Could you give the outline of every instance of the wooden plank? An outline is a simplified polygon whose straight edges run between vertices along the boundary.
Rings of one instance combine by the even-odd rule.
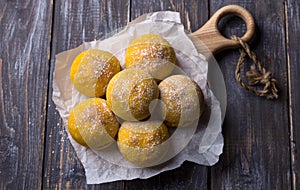
[[[190,162],[184,162],[181,167],[177,168],[173,170],[164,172],[157,175],[148,179],[137,179],[125,182],[125,189],[131,190],[146,189],[165,189],[172,190],[195,189],[199,189],[203,190],[207,189],[208,184],[207,183],[207,167],[194,164]]]
[[[181,167],[171,171],[164,172],[160,174],[149,179],[144,180],[138,179],[130,181],[125,181],[125,189],[207,189],[207,167],[202,166],[189,162],[185,162]],[[199,0],[195,1],[181,1],[177,0],[163,1],[156,0],[152,1],[146,1],[132,0],[131,13],[131,20],[145,13],[153,12],[158,11],[163,11],[167,10],[180,12],[181,18],[186,30],[190,31],[194,31],[204,24],[208,17],[208,1]]]
[[[207,0],[185,1],[187,2],[176,0],[165,1],[161,0],[155,0],[150,2],[146,1],[142,1],[134,0],[132,1],[131,16],[131,20],[132,20],[139,16],[143,14],[148,13],[159,11],[173,11],[180,12],[181,20],[184,25],[186,30],[190,32],[196,31],[199,27],[200,27],[207,21],[209,12],[208,11],[208,2]]]
[[[271,101],[251,94],[239,87],[234,77],[234,71],[239,55],[238,51],[228,51],[217,56],[220,65],[225,78],[228,96],[227,98],[228,102],[226,117],[223,127],[225,142],[224,152],[218,164],[211,169],[211,189],[287,189],[291,188],[290,164],[289,137],[288,102],[287,69],[285,49],[285,34],[284,1],[259,1],[251,0],[249,1],[234,1],[234,3],[242,6],[249,10],[254,16],[257,26],[257,35],[252,47],[267,68],[277,80],[280,91],[280,96],[278,100]],[[241,31],[245,32],[245,25],[241,26],[242,22],[238,19],[234,19],[231,21],[227,20],[227,25],[221,24],[222,32],[228,36],[235,34],[242,35]],[[220,8],[233,2],[229,0],[220,1],[210,0],[211,14]],[[243,71],[249,69],[248,65]]]
[[[58,0],[54,2],[55,11],[54,14],[54,20],[52,44],[50,80],[52,82],[52,75],[54,67],[55,54],[78,46],[84,41],[90,41],[107,37],[110,33],[127,24],[128,18],[127,10],[129,5],[129,1],[119,0],[106,0],[102,1],[94,0],[87,1],[83,0],[74,1],[70,0]],[[95,189],[99,188],[116,189],[122,189],[123,185],[123,182],[118,182],[100,185],[87,185],[86,182],[84,170],[82,165],[78,159],[74,150],[67,138],[67,135],[62,125],[60,117],[51,99],[52,91],[51,82],[49,94],[49,103],[47,113],[47,136],[45,157],[44,188],[49,189]]]
[[[300,68],[299,63],[300,57],[299,53],[300,45],[300,36],[299,32],[300,20],[300,1],[288,0],[286,6],[286,19],[287,43],[288,63],[289,71],[288,69],[289,75],[288,79],[289,87],[289,96],[290,100],[289,104],[291,107],[290,111],[290,115],[291,123],[290,121],[291,141],[291,163],[292,171],[293,189],[300,189],[300,143],[299,138],[300,140],[300,121],[299,117],[300,109],[300,101],[299,99],[300,95],[300,91],[298,87],[300,82],[299,75],[298,73]]]
[[[0,117],[0,189],[40,189],[42,186],[43,154],[44,150],[44,138],[46,114],[47,90],[49,66],[48,66],[52,8],[50,0],[26,1],[0,1],[0,108],[1,112]]]

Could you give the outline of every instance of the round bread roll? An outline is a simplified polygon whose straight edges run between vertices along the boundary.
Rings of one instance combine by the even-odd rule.
[[[165,121],[166,125],[170,127],[184,127],[188,126],[199,119],[205,108],[205,104],[203,94],[199,86],[193,80],[186,76],[180,75],[174,75],[169,77],[164,80],[159,84],[160,94],[160,98],[163,102],[164,106],[162,109],[166,116]]]
[[[154,99],[158,99],[159,93],[158,87],[154,79],[147,73],[140,70],[136,68],[130,68],[122,71],[115,75],[109,83],[107,89],[106,96],[108,104],[112,111],[118,116],[124,120],[131,121],[142,120],[150,116],[150,104]]]
[[[121,153],[127,160],[136,165],[146,167],[153,166],[159,164],[159,162],[163,157],[167,149],[167,144],[163,143],[168,139],[169,135],[167,127],[163,123],[162,121],[146,121],[144,122],[124,122],[121,126],[118,135],[118,146]]]
[[[76,105],[72,110],[69,117],[68,122],[68,128],[69,132],[75,141],[80,144],[95,150],[100,150],[107,147],[113,142],[119,128],[119,123],[113,112],[109,109],[105,100],[100,98],[92,98],[83,101]]]
[[[70,71],[70,77],[71,81],[76,89],[81,93],[86,96],[91,97],[100,97],[105,95],[107,85],[110,80],[114,75],[120,71],[120,64],[117,58],[110,53],[106,51],[94,49],[90,49],[82,52],[76,57],[72,64]]]
[[[129,45],[126,51],[125,56],[125,65],[127,69],[133,65],[146,70],[150,75],[157,79],[161,80],[171,73],[174,67],[174,63],[176,63],[176,55],[174,50],[168,42],[168,41],[156,34],[145,34],[133,40]]]

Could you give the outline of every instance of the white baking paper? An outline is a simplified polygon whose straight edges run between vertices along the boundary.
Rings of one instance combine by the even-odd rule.
[[[197,82],[203,91],[206,103],[208,106],[203,116],[195,133],[186,147],[174,157],[170,160],[161,165],[147,168],[142,168],[136,167],[125,160],[120,154],[116,153],[115,161],[108,159],[99,152],[95,152],[76,143],[69,134],[69,138],[75,150],[85,169],[87,184],[96,184],[110,182],[120,180],[128,180],[138,178],[144,179],[158,174],[164,171],[171,170],[178,167],[185,161],[189,161],[204,165],[211,166],[217,162],[222,151],[223,145],[223,138],[221,132],[222,122],[220,104],[211,91],[207,86],[207,76],[208,64],[203,55],[199,54],[191,41],[185,33],[181,23],[179,13],[167,11],[168,12],[159,12],[143,15],[127,25],[125,29],[117,34],[107,39],[100,41],[86,42],[76,48],[57,54],[56,56],[53,85],[53,93],[52,98],[61,117],[65,126],[67,127],[68,116],[72,108],[81,101],[87,98],[75,90],[69,78],[69,71],[75,57],[84,50],[89,49],[100,49],[112,52],[120,61],[123,68],[124,66],[124,58],[125,50],[129,43],[135,38],[141,35],[149,33],[157,33],[167,40],[175,50],[178,61],[178,64],[183,71]]]

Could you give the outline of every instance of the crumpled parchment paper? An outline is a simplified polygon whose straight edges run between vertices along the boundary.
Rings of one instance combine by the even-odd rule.
[[[75,150],[85,169],[87,184],[96,184],[110,182],[120,180],[128,180],[138,178],[144,179],[158,174],[164,171],[171,170],[178,167],[185,161],[191,161],[200,164],[209,166],[215,164],[218,160],[223,148],[223,138],[221,132],[222,121],[221,116],[220,104],[213,94],[211,90],[207,88],[207,74],[208,64],[203,55],[199,54],[191,41],[185,33],[181,23],[179,13],[167,11],[143,15],[127,25],[125,29],[117,34],[107,39],[100,41],[85,42],[81,46],[58,54],[56,56],[53,85],[53,93],[52,98],[61,117],[65,126],[67,127],[68,116],[72,108],[78,103],[88,98],[79,93],[73,86],[69,78],[69,71],[75,57],[84,50],[93,48],[105,50],[113,53],[119,60],[124,69],[124,56],[126,48],[133,39],[141,35],[149,33],[155,33],[159,34],[169,42],[175,50],[179,66],[185,73],[196,81],[203,91],[206,103],[208,107],[200,121],[197,130],[186,147],[174,157],[163,164],[157,166],[146,168],[138,168],[126,161],[118,152],[116,157],[114,154],[115,161],[102,156],[100,152],[93,151],[76,143],[69,134],[69,138]]]

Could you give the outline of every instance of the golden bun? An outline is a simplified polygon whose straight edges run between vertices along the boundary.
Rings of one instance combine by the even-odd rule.
[[[163,144],[169,137],[168,129],[163,123],[162,121],[155,121],[135,122],[131,122],[125,121],[121,126],[118,135],[118,146],[121,153],[127,160],[136,165],[145,167],[152,166],[158,164],[163,157],[165,151],[166,153],[167,148],[166,144]]]
[[[161,80],[171,73],[173,69],[176,62],[176,55],[174,50],[167,40],[166,40],[157,34],[145,34],[133,40],[129,45],[126,51],[125,56],[125,65],[127,69],[132,66],[136,66],[147,71],[150,75],[157,79]]]
[[[109,109],[105,100],[100,98],[92,98],[83,101],[76,105],[72,110],[69,117],[68,122],[68,130],[73,139],[78,143],[82,145],[90,148],[96,150],[100,150],[108,146],[115,141],[114,140],[119,128],[119,123],[113,112]]]
[[[115,75],[109,83],[107,89],[106,96],[108,104],[111,109],[116,115],[124,120],[129,121],[143,120],[150,116],[150,112],[149,110],[150,104],[153,100],[158,98],[159,92],[157,84],[153,78],[147,73],[141,70],[134,68],[130,68],[122,71]]]
[[[195,121],[199,119],[202,114],[205,107],[204,97],[202,92],[200,88],[197,83],[190,78],[186,76],[180,75],[173,75],[163,80],[159,85],[160,94],[160,98],[164,104],[164,106],[162,109],[165,116],[165,122],[167,126],[172,127],[183,127],[187,126],[191,124]]]
[[[117,58],[110,53],[106,51],[94,49],[90,49],[82,52],[75,58],[72,64],[70,71],[70,78],[72,83],[77,90],[84,95],[90,97],[100,97],[105,95],[107,85],[110,80],[114,75],[120,71],[120,64]]]

